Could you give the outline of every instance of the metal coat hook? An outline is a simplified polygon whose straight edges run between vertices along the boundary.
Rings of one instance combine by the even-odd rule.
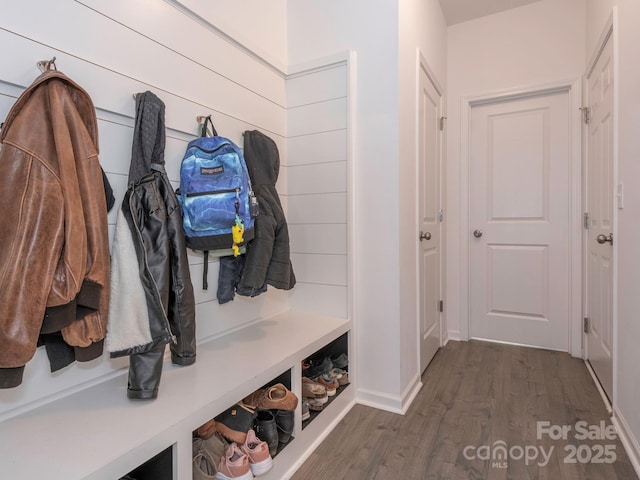
[[[53,67],[54,70],[57,70],[57,66],[55,64],[56,58],[55,56],[50,60],[42,60],[37,62],[36,65],[39,70],[44,73],[44,72],[49,70]]]
[[[217,136],[218,134],[216,130],[210,115],[205,116],[201,115],[200,116],[196,116],[196,120],[198,124],[201,137],[202,136]]]

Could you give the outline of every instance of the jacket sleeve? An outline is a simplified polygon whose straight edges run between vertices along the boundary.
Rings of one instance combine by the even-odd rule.
[[[102,344],[105,337],[108,315],[110,288],[110,266],[107,219],[107,210],[102,178],[102,174],[96,155],[86,159],[79,159],[78,175],[81,186],[80,190],[87,233],[87,256],[86,273],[77,300],[76,320],[67,327],[62,330],[64,340],[76,349],[76,360],[87,361],[99,357],[102,352]]]
[[[261,211],[255,220],[255,234],[254,238],[247,247],[245,264],[241,279],[238,285],[238,291],[249,292],[254,292],[264,288],[266,282],[267,272],[271,258],[275,239],[276,221],[270,208],[263,208],[268,205],[261,201]]]
[[[62,208],[62,189],[56,177],[36,159],[12,145],[9,137],[0,151],[0,204],[12,207],[4,209],[0,236],[0,325],[0,388],[10,388],[21,384],[23,366],[34,356],[45,311],[47,298],[54,276],[62,248],[64,221]]]
[[[265,208],[255,220],[255,237],[248,246],[245,267],[238,288],[238,293],[246,292],[248,288],[255,292],[259,288],[266,289],[267,284],[280,289],[289,290],[295,285],[296,281],[290,259],[290,249],[288,227],[275,187],[271,186],[261,188],[260,206]]]
[[[289,290],[293,288],[296,282],[290,258],[290,244],[289,240],[288,227],[283,214],[282,219],[276,228],[272,257],[267,272],[267,283],[279,289]]]
[[[52,80],[48,86],[53,140],[55,145],[63,190],[65,214],[65,247],[62,254],[65,268],[66,281],[54,281],[48,302],[49,307],[71,302],[76,308],[61,326],[64,339],[71,346],[89,350],[79,354],[78,360],[90,360],[102,354],[102,342],[106,334],[106,326],[108,315],[109,275],[109,251],[106,204],[102,174],[97,156],[97,137],[90,134],[86,122],[95,123],[95,112],[88,96],[80,95],[76,98],[70,94],[70,88],[61,81]],[[66,287],[58,292],[59,285]]]
[[[171,276],[170,281],[168,311],[168,317],[173,334],[176,338],[176,342],[170,345],[172,363],[180,365],[190,365],[194,363],[196,358],[196,344],[195,301],[193,286],[191,280],[184,233],[182,215],[177,199],[167,178],[164,174],[163,178],[167,208],[167,232],[170,245]]]

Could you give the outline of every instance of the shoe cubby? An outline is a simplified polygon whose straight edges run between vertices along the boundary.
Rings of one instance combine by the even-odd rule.
[[[120,480],[174,480],[173,452],[174,446],[171,446],[162,451],[138,467],[119,479]]]
[[[217,473],[219,464],[231,442],[241,446],[244,442],[240,439],[246,437],[246,432],[252,429],[258,439],[267,443],[272,459],[277,457],[279,453],[295,439],[295,413],[300,404],[299,397],[294,409],[288,408],[292,403],[292,373],[290,368],[253,390],[248,392],[227,408],[215,415],[192,432],[193,442],[193,460],[194,478],[207,478]],[[272,408],[280,405],[287,408]],[[279,394],[283,394],[281,402]]]
[[[326,403],[320,404],[318,400],[305,398],[303,392],[301,401],[309,403],[309,418],[302,418],[302,429],[304,429],[333,402],[338,398],[338,396],[351,384],[348,378],[349,372],[348,358],[349,354],[349,333],[346,332],[331,342],[304,359],[301,366],[302,370],[303,383],[308,380],[313,381],[321,375],[333,372],[337,369],[345,372],[340,380],[340,383],[336,385],[335,394],[331,395],[327,394]]]

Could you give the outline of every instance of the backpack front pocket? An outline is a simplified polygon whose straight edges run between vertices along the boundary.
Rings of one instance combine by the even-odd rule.
[[[235,217],[237,210],[236,205],[238,205],[241,188],[238,187],[233,189],[227,189],[197,192],[185,194],[183,198],[184,220],[185,228],[189,228],[193,231],[209,235],[213,235],[221,233],[229,232],[235,221]]]

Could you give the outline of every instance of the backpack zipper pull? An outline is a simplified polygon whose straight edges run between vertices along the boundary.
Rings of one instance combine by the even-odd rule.
[[[240,198],[240,189],[238,188],[235,189],[236,198],[235,205],[236,219],[239,219]]]

